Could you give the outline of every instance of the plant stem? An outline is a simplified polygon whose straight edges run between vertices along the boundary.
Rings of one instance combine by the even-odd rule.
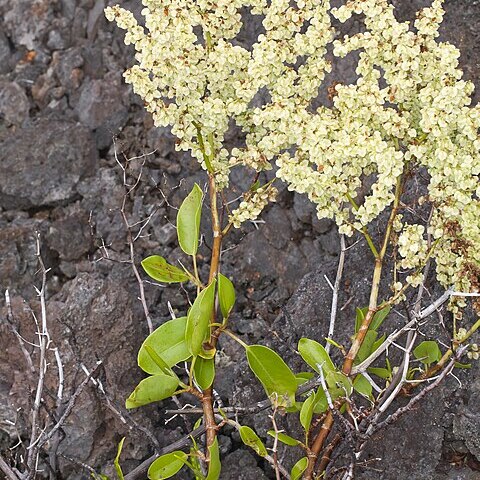
[[[358,331],[343,363],[342,371],[345,375],[349,376],[352,370],[355,359],[364,341],[370,325],[376,312],[379,310],[378,305],[378,297],[384,259],[389,243],[394,221],[399,209],[401,195],[403,187],[402,174],[397,179],[395,191],[395,196],[394,201],[382,244],[380,252],[379,253],[365,227],[362,231],[371,250],[375,257],[375,263],[370,294],[369,305],[368,311]],[[334,424],[334,417],[333,412],[329,410],[320,430],[311,447],[308,452],[308,463],[303,478],[306,480],[312,480],[316,461],[323,446]],[[359,208],[351,196],[347,193],[347,197],[352,205],[357,210]]]
[[[372,239],[366,227],[365,226],[360,230],[359,230],[364,236],[370,249],[372,252],[376,259],[379,255],[378,251],[374,244]],[[348,192],[346,196],[349,202],[356,211],[360,208],[359,207],[358,205]]]
[[[220,260],[222,237],[222,233],[219,219],[217,199],[217,191],[215,181],[214,173],[209,173],[209,191],[211,211],[212,223],[213,241],[209,277],[209,285],[215,279],[218,273]],[[204,414],[204,419],[206,430],[206,452],[208,456],[208,448],[214,443],[217,432],[217,427],[213,405],[213,385],[203,391],[202,403]],[[210,335],[210,346],[215,349],[218,337]],[[216,313],[214,308],[212,313],[211,324],[216,323]],[[211,333],[214,330],[212,326]]]
[[[196,255],[195,253],[194,255],[192,255],[193,266],[194,270],[194,274],[196,282],[195,281],[197,288],[197,295],[200,293],[201,287],[202,286],[201,281],[199,277],[197,262]]]
[[[227,334],[229,336],[234,340],[240,344],[243,348],[247,349],[248,347],[248,345],[244,342],[232,332],[226,329],[222,331]]]

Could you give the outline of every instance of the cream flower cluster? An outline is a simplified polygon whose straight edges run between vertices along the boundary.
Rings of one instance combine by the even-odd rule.
[[[157,126],[172,126],[172,131],[179,139],[177,149],[191,151],[205,169],[204,152],[198,138],[198,126],[205,141],[203,148],[211,158],[217,184],[221,188],[227,186],[230,169],[236,165],[244,165],[258,171],[271,168],[271,161],[279,150],[295,142],[295,132],[290,129],[291,120],[281,112],[284,133],[271,134],[286,99],[294,106],[302,102],[303,108],[317,94],[319,83],[330,66],[324,57],[327,45],[333,35],[328,14],[328,2],[316,0],[299,0],[294,7],[286,0],[144,0],[145,29],[139,26],[131,13],[118,6],[108,7],[105,11],[106,17],[127,31],[124,42],[135,45],[137,63],[124,74],[125,79],[143,99]],[[241,10],[247,8],[251,15],[262,15],[266,33],[259,36],[251,51],[231,43],[242,27]],[[224,147],[224,138],[232,119],[243,128],[247,136],[246,147],[229,152]],[[263,87],[268,89],[273,101],[269,114],[271,121],[263,117],[262,108],[251,107],[255,96]],[[297,70],[292,66],[302,55],[307,59]]]
[[[248,193],[245,198],[229,217],[229,220],[235,228],[240,228],[241,224],[247,221],[251,221],[256,220],[267,204],[271,202],[275,201],[278,192],[277,189],[270,184],[266,186],[259,188],[252,194]]]
[[[421,271],[426,262],[428,254],[428,244],[424,237],[425,233],[425,227],[422,225],[405,225],[398,238],[397,244],[398,248],[398,252],[402,259],[399,263],[400,268],[409,270],[414,268],[416,271],[406,277],[406,282],[414,287],[420,285],[423,279],[423,275]]]
[[[206,170],[205,157],[210,160],[219,188],[227,186],[230,170],[239,165],[259,171],[278,165],[277,176],[286,182],[290,190],[305,194],[316,204],[319,217],[334,218],[342,233],[350,234],[366,226],[392,204],[398,179],[408,169],[419,167],[426,169],[430,178],[428,199],[436,209],[428,231],[434,243],[438,277],[442,284],[466,291],[478,289],[480,270],[480,138],[480,107],[470,107],[473,84],[463,80],[458,65],[459,51],[451,44],[437,41],[438,31],[444,13],[441,0],[432,0],[431,6],[418,11],[414,25],[396,20],[393,6],[386,0],[349,0],[338,8],[332,8],[327,0],[144,0],[145,28],[139,26],[131,13],[117,6],[106,9],[106,16],[127,31],[125,42],[135,44],[137,64],[125,73],[125,79],[144,100],[157,125],[170,126],[179,140],[177,148],[191,151]],[[333,45],[333,55],[340,58],[358,50],[357,80],[354,84],[329,86],[333,106],[312,107],[326,74],[332,70],[326,50]],[[260,34],[251,49],[240,47],[233,41],[242,28],[241,12],[263,16],[264,33]],[[416,248],[417,259],[424,254],[424,230],[410,224],[403,231],[401,250],[405,253],[404,266],[413,265],[412,248]],[[361,14],[366,28],[363,32],[336,40],[329,13],[342,22]],[[242,128],[245,135],[245,147],[229,150],[224,146],[225,134],[233,123]],[[241,205],[236,216],[244,219],[246,207]],[[261,106],[257,100],[260,95],[269,99]],[[402,231],[402,222],[397,220],[395,230]]]
[[[398,253],[401,255],[402,259],[400,263],[401,268],[408,269],[413,269],[421,267],[426,261],[428,250],[428,246],[426,240],[424,239],[425,227],[422,225],[406,225],[403,230],[398,239]]]

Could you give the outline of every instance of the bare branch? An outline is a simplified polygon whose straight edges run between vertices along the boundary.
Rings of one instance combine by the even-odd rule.
[[[335,282],[333,288],[332,301],[330,319],[329,329],[327,337],[329,340],[333,339],[334,332],[337,312],[339,290],[344,267],[346,247],[345,246],[345,237],[342,233],[340,236],[340,245],[341,245],[339,261],[337,271]],[[331,348],[331,344],[327,341],[325,349],[329,354]]]
[[[7,480],[21,480],[20,478],[13,470],[4,459],[0,454],[0,471],[2,471],[5,475]]]
[[[451,373],[456,363],[467,350],[469,346],[465,346],[458,349],[455,356],[443,370],[441,374],[430,384],[409,401],[407,405],[398,409],[396,412],[389,416],[383,421],[376,424],[372,423],[367,431],[367,435],[372,435],[380,430],[393,423],[401,416],[405,413],[412,410],[418,402],[424,398],[428,393],[438,387],[447,375]]]
[[[31,426],[30,443],[27,452],[27,466],[29,470],[28,476],[32,479],[35,475],[35,465],[38,453],[38,447],[37,443],[40,437],[37,438],[39,426],[38,423],[39,421],[38,416],[43,392],[46,369],[47,369],[46,358],[46,353],[49,341],[49,337],[47,323],[46,302],[45,297],[46,293],[47,273],[41,254],[40,236],[37,231],[36,240],[36,245],[37,249],[36,254],[40,267],[42,278],[41,286],[40,290],[37,289],[38,295],[40,299],[41,311],[41,329],[39,328],[37,332],[39,339],[40,354],[38,380],[34,403],[32,408],[31,417]]]

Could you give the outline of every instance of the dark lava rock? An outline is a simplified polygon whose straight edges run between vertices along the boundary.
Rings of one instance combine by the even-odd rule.
[[[81,92],[75,109],[82,124],[86,125],[92,130],[96,130],[97,145],[99,149],[103,149],[111,144],[112,136],[117,133],[118,129],[125,124],[128,116],[128,111],[124,104],[128,96],[127,91],[121,84],[120,78],[116,75],[107,75],[103,80],[95,80],[85,81],[81,88]]]
[[[38,0],[34,2],[30,0],[16,0],[12,2],[2,2],[0,5],[0,18],[3,18],[5,30],[15,44],[23,46],[30,50],[36,50],[41,42],[45,40],[54,17],[54,11],[56,2],[52,2],[48,0]]]
[[[40,119],[15,132],[12,136],[6,139],[0,152],[0,178],[6,179],[0,184],[0,206],[7,209],[26,208],[55,205],[71,200],[77,195],[76,187],[81,178],[94,174],[97,163],[97,154],[91,134],[86,128],[76,123],[49,119]]]
[[[11,293],[24,293],[31,292],[33,284],[32,280],[34,273],[37,268],[37,262],[35,257],[36,245],[35,246],[36,238],[35,231],[41,231],[41,221],[30,219],[18,218],[12,222],[0,221],[0,293],[3,297],[4,290],[9,289]]]
[[[88,217],[86,213],[80,213],[71,215],[53,222],[50,227],[47,236],[47,241],[50,247],[59,253],[60,259],[70,261],[79,259],[87,253],[90,249],[92,241],[91,236],[90,227],[88,223]]]
[[[364,480],[380,479],[385,480],[397,480],[401,478],[408,478],[416,480],[434,479],[436,468],[441,459],[444,430],[442,419],[445,413],[444,398],[448,390],[444,386],[437,389],[420,402],[417,408],[407,413],[385,430],[380,432],[372,437],[362,458],[369,461],[366,469],[357,468],[357,479]],[[375,475],[373,475],[371,468],[375,468]]]
[[[4,74],[10,71],[12,67],[10,60],[11,60],[11,51],[8,39],[4,33],[0,29],[0,74]]]
[[[256,458],[246,450],[237,450],[226,456],[222,462],[221,480],[263,480],[268,478],[262,470],[258,467]]]
[[[453,432],[457,438],[463,440],[470,453],[480,462],[480,425],[479,421],[480,415],[480,368],[476,365],[472,370],[472,374],[476,374],[476,378],[472,379],[470,378],[468,382],[468,390],[465,396],[464,404],[460,406],[459,412],[455,417],[453,423]]]
[[[81,53],[81,49],[77,47],[73,47],[65,51],[54,52],[52,56],[52,68],[62,87],[64,87],[66,91],[70,93],[78,88],[83,78],[83,73],[80,69],[83,65],[84,59]]]
[[[7,124],[11,124],[19,126],[28,118],[30,103],[24,90],[21,86],[14,82],[10,82],[0,81],[0,119],[3,117]]]

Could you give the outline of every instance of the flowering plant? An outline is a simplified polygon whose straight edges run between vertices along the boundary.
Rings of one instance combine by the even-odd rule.
[[[278,460],[269,456],[259,437],[249,427],[241,426],[225,414],[218,424],[212,398],[217,340],[222,333],[232,336],[244,346],[249,364],[275,407],[299,412],[306,439],[293,442],[305,450],[305,456],[292,469],[291,478],[313,478],[317,460],[338,414],[352,402],[353,391],[370,400],[371,407],[364,433],[371,435],[380,416],[397,395],[437,373],[447,375],[479,326],[479,320],[461,331],[454,322],[451,347],[442,354],[436,342],[422,342],[415,347],[416,335],[408,330],[404,359],[395,373],[390,367],[373,369],[385,383],[381,388],[370,377],[372,363],[385,353],[393,334],[378,339],[378,330],[393,305],[404,300],[409,290],[418,287],[422,293],[426,267],[434,259],[438,281],[445,289],[456,321],[461,320],[466,297],[478,295],[480,284],[480,106],[470,107],[473,84],[463,80],[458,65],[459,52],[453,45],[436,40],[444,12],[440,0],[419,11],[415,23],[398,22],[388,0],[351,0],[338,8],[331,8],[329,0],[143,0],[145,27],[139,25],[132,14],[118,6],[106,8],[106,16],[126,30],[125,43],[135,45],[137,63],[123,75],[143,99],[157,126],[169,126],[178,138],[177,149],[191,152],[208,174],[213,243],[208,283],[199,278],[196,260],[203,193],[196,185],[179,210],[177,225],[180,247],[192,258],[193,272],[181,270],[155,255],[142,263],[149,276],[164,282],[193,281],[199,293],[187,316],[164,324],[146,340],[140,354],[140,366],[152,376],[142,381],[126,403],[130,408],[188,391],[202,402],[207,447],[203,453],[197,448],[190,457],[179,451],[172,457],[157,459],[150,468],[150,478],[169,478],[187,463],[199,478],[217,479],[220,469],[216,436],[220,426],[228,422],[238,428],[245,443],[272,462],[279,476]],[[256,218],[277,192],[272,183],[258,184],[259,174],[276,166],[275,176],[287,183],[288,189],[306,195],[316,205],[319,218],[334,218],[342,235],[351,236],[357,231],[364,236],[374,258],[369,306],[359,310],[353,340],[340,369],[335,366],[328,353],[333,342],[333,321],[325,348],[314,340],[301,339],[297,350],[319,376],[316,390],[302,402],[296,402],[299,380],[275,352],[260,345],[247,346],[229,329],[228,320],[236,298],[232,282],[220,273],[221,242],[231,229]],[[219,213],[219,192],[228,190],[231,169],[241,167],[253,171],[253,181],[242,202],[223,225]],[[331,104],[316,105],[326,74],[331,72],[331,62],[359,50],[355,84],[337,83],[329,88]],[[234,42],[242,27],[242,11],[261,18],[264,30],[250,50]],[[336,40],[331,16],[344,23],[354,15],[363,14],[365,31]],[[421,174],[428,178],[424,194],[407,203],[409,182]],[[233,123],[243,131],[243,145],[227,148],[224,138]],[[388,213],[384,235],[378,245],[368,230],[373,221],[384,222],[383,213]],[[171,368],[185,360],[191,362],[187,380],[182,381]],[[391,285],[392,295],[380,303],[379,288],[382,279]],[[430,310],[420,310],[421,292],[417,298],[412,323],[424,318]],[[385,263],[390,252],[395,259],[393,277],[385,279]],[[408,366],[411,353],[425,366],[412,372]],[[181,352],[169,358],[172,338],[182,344]],[[321,430],[312,427],[314,413],[325,416]],[[194,466],[194,459],[209,465],[205,472]],[[259,105],[258,98],[267,90],[269,99]],[[331,321],[335,318],[336,303],[332,308]],[[319,474],[327,468],[321,461]]]

